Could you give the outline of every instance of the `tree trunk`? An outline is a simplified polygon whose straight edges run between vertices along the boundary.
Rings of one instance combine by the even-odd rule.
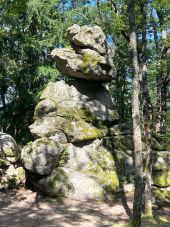
[[[142,98],[143,104],[143,118],[144,122],[143,124],[145,143],[144,163],[145,185],[145,202],[144,213],[148,216],[152,216],[152,195],[151,191],[152,177],[152,150],[151,146],[152,136],[152,129],[153,125],[152,124],[153,112],[152,105],[149,93],[147,79],[147,69],[146,64],[143,64],[142,69],[142,94],[143,100]]]
[[[136,33],[135,14],[135,4],[134,0],[128,0],[128,14],[130,33],[130,44],[132,59],[133,77],[134,75],[133,82],[132,107],[133,130],[134,154],[135,177],[135,190],[134,194],[133,213],[133,226],[137,227],[141,226],[141,216],[142,208],[143,186],[143,169],[142,148],[142,136],[141,129],[140,108],[140,75],[138,59],[137,50],[137,37]]]
[[[145,202],[144,213],[148,216],[152,216],[152,195],[151,191],[152,177],[152,150],[151,146],[152,136],[152,132],[153,124],[152,126],[153,115],[153,111],[152,104],[149,92],[148,85],[147,64],[147,39],[146,35],[147,23],[147,0],[142,0],[140,3],[141,12],[142,16],[142,22],[143,26],[142,31],[142,43],[141,64],[141,70],[142,84],[141,88],[142,100],[141,105],[143,108],[143,128],[144,132],[143,132],[145,140],[144,164],[145,190]]]
[[[161,134],[165,134],[166,132],[166,120],[167,100],[167,85],[166,81],[168,80],[168,69],[167,64],[168,53],[166,44],[167,36],[167,31],[166,31],[163,29],[161,33],[162,42],[162,46],[160,47],[159,60],[157,64],[158,69],[157,80],[157,111],[156,128],[156,132]],[[161,28],[163,26],[164,22],[164,16],[161,10],[162,9],[158,10],[157,9],[157,14]],[[155,30],[154,33],[157,33]]]

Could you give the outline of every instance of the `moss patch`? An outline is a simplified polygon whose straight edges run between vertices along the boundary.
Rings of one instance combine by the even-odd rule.
[[[80,66],[80,67],[84,74],[89,74],[91,68],[94,69],[101,60],[101,57],[99,56],[93,55],[89,53],[84,53],[83,56],[82,61],[83,59],[83,62]]]
[[[91,159],[87,165],[87,168],[85,169],[85,173],[87,173],[91,175],[96,178],[100,185],[102,186],[103,190],[103,197],[110,200],[112,198],[113,194],[114,193],[118,191],[119,185],[118,175],[117,174],[114,160],[110,152],[108,151],[104,148],[101,148],[91,154],[90,159]]]
[[[156,171],[154,172],[153,173],[153,180],[154,184],[161,187],[170,186],[170,171]]]
[[[64,125],[64,131],[67,136],[69,140],[69,142],[77,142],[93,140],[97,138],[101,138],[107,134],[107,128],[105,127],[97,128],[92,125],[91,124],[86,122],[82,120],[78,120],[80,121],[71,121],[73,122],[68,121],[67,124]]]

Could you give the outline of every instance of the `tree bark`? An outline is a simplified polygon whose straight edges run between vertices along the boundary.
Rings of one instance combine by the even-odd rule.
[[[129,21],[130,37],[130,46],[132,58],[133,77],[133,84],[132,105],[132,109],[133,131],[134,153],[135,178],[135,190],[134,194],[133,213],[133,226],[137,227],[141,226],[142,201],[143,193],[143,168],[142,147],[142,136],[141,129],[140,108],[140,74],[138,58],[137,47],[137,37],[136,33],[135,14],[135,1],[133,0],[128,0],[128,17]]]
[[[143,132],[145,140],[144,164],[144,171],[145,177],[144,181],[145,185],[145,200],[144,213],[148,216],[152,216],[152,195],[151,191],[152,177],[152,150],[151,146],[152,136],[152,132],[153,124],[152,126],[153,114],[153,109],[148,87],[147,58],[148,58],[147,53],[147,39],[146,35],[147,19],[147,0],[142,0],[140,3],[141,12],[142,16],[142,22],[143,26],[142,33],[142,52],[141,57],[142,55],[141,64],[142,84],[141,88],[142,100],[141,106],[143,107],[143,128],[144,132]]]

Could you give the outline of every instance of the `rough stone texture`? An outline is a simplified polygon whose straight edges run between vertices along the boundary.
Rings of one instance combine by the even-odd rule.
[[[54,141],[50,139],[44,137],[44,138],[37,139],[36,141],[30,143],[22,149],[21,158],[22,163],[26,169],[34,173],[36,173],[42,175],[46,175],[51,173],[54,168],[57,164],[62,151],[63,151],[63,148],[60,146]]]
[[[20,166],[19,167],[20,155],[20,150],[16,142],[13,137],[7,134],[0,132],[0,189],[17,188],[21,186],[24,186],[25,182],[25,173],[24,169]]]
[[[62,74],[72,77],[78,78],[82,78],[88,80],[92,80],[107,81],[115,78],[115,68],[112,60],[114,52],[111,48],[107,43],[106,38],[101,28],[97,26],[92,27],[86,26],[73,25],[72,27],[68,28],[67,34],[73,49],[69,48],[61,48],[55,49],[50,53],[54,59],[56,63],[57,67]]]
[[[64,195],[72,198],[81,199],[109,199],[113,191],[117,193],[119,184],[114,159],[112,155],[103,145],[103,141],[98,139],[89,143],[80,144],[74,145],[71,143],[66,145],[65,150],[65,154],[63,154],[66,158],[62,165],[64,167],[55,168],[50,175],[45,176],[41,177],[36,175],[30,174],[30,180],[34,186],[36,190],[42,191],[48,195],[53,196]],[[63,159],[63,157],[60,158]]]
[[[35,189],[48,195],[53,197],[58,196],[63,196],[68,194],[68,191],[72,190],[72,185],[68,176],[62,168],[56,168],[58,169],[53,169],[53,171],[48,175],[41,178],[37,177],[39,176],[30,175],[29,178],[30,181],[33,185]]]
[[[3,171],[3,175],[1,177],[0,185],[0,189],[7,189],[18,188],[22,186],[22,188],[25,184],[26,179],[25,174],[25,169],[24,171],[23,167],[15,167],[14,165],[10,165],[7,169]]]
[[[74,25],[68,28],[67,33],[69,39],[71,43],[72,44],[77,47],[84,48],[82,49],[88,48],[94,50],[95,50],[102,55],[104,55],[108,52],[111,52],[111,48],[108,45],[106,39],[106,37],[101,28],[98,26],[91,27],[86,25],[81,27],[79,25],[75,24]]]
[[[60,81],[55,83],[49,83],[49,84],[42,94],[40,103],[36,107],[34,116],[35,120],[34,124],[30,126],[30,130],[35,137],[54,136],[60,135],[59,138],[65,143],[68,138],[68,142],[77,142],[86,141],[98,138],[102,138],[104,136],[108,133],[107,125],[113,124],[114,122],[118,121],[118,116],[117,112],[113,108],[113,106],[110,95],[107,89],[100,84],[94,82],[90,84],[87,82],[80,81],[78,82],[74,81],[67,83],[63,81]],[[60,138],[62,133],[62,139]]]
[[[6,161],[10,163],[11,162],[15,162],[19,160],[20,156],[20,152],[19,148],[16,143],[16,142],[13,137],[7,134],[0,132],[0,164],[4,159],[4,163]]]

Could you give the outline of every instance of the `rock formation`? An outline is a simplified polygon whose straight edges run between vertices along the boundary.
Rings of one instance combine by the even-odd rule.
[[[23,168],[19,163],[20,159],[20,150],[15,141],[10,135],[0,132],[0,189],[17,188],[24,185],[25,183],[25,172]]]
[[[97,26],[93,27],[74,25],[68,29],[67,34],[72,48],[67,48],[53,49],[52,56],[56,63],[57,67],[62,74],[71,77],[68,82],[62,80],[55,83],[49,83],[40,98],[40,101],[35,109],[34,117],[35,121],[30,127],[30,131],[34,135],[35,141],[31,142],[23,148],[21,156],[21,161],[26,170],[28,179],[35,189],[43,192],[51,196],[55,196],[63,194],[68,194],[73,197],[80,198],[107,198],[119,189],[119,177],[124,178],[129,183],[134,176],[133,159],[132,126],[131,122],[119,124],[120,120],[112,102],[111,96],[103,83],[114,79],[115,73],[114,65],[112,61],[113,57],[113,51],[107,43],[106,38],[101,28]],[[169,177],[165,183],[162,179],[158,180],[158,174],[161,178],[162,170],[168,174],[170,164],[167,164],[164,170],[160,167],[160,163],[167,161],[168,154],[155,152],[154,175],[154,183],[158,185],[164,186],[169,184]],[[153,145],[157,150],[163,150],[156,141]],[[122,168],[121,176],[119,176]]]
[[[100,27],[96,26],[93,27],[85,26],[74,25],[68,29],[67,34],[72,48],[62,48],[54,49],[51,54],[55,60],[58,70],[63,74],[70,77],[82,78],[87,80],[104,81],[108,81],[114,79],[115,75],[115,69],[112,58],[113,60],[114,51],[107,43],[105,34],[103,32]]]

